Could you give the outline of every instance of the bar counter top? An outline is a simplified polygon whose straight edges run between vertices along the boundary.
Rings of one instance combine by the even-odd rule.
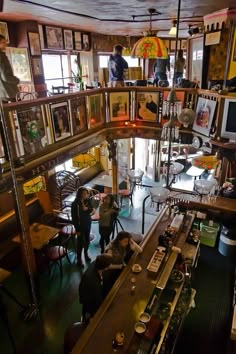
[[[117,331],[123,331],[125,335],[125,343],[121,350],[120,348],[118,353],[133,353],[128,348],[131,341],[134,342],[138,337],[134,330],[135,323],[139,321],[140,314],[143,312],[160,277],[164,272],[159,271],[156,277],[150,277],[146,269],[155,250],[158,245],[158,238],[164,231],[171,220],[167,213],[167,208],[163,208],[156,221],[148,232],[142,243],[143,251],[140,255],[134,254],[113,287],[80,339],[74,348],[72,354],[107,354],[114,353],[111,345]],[[132,266],[136,263],[140,264],[143,270],[139,273],[133,273]],[[132,294],[131,290],[132,283],[131,278],[136,278],[136,289]],[[179,248],[185,240],[180,234],[181,241],[176,244]]]

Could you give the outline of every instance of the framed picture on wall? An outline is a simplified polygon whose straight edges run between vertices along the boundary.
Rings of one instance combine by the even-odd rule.
[[[32,56],[37,56],[41,55],[40,39],[39,34],[40,33],[32,32],[28,32],[28,36],[29,42],[30,52]]]
[[[87,115],[86,98],[84,97],[77,97],[79,98],[71,99],[70,102],[69,102],[72,120],[72,129],[73,135],[80,133],[82,131],[87,129]]]
[[[138,120],[159,122],[159,92],[137,92],[136,101],[136,119]]]
[[[89,36],[88,34],[84,34],[83,32],[82,37],[83,47],[82,45],[83,49],[83,50],[88,51],[90,50],[90,45]]]
[[[33,154],[37,153],[44,149],[48,144],[47,136],[42,108],[41,106],[37,106],[29,108],[23,110],[17,110],[17,117],[20,129],[22,142],[24,151],[24,155],[28,155],[29,156]]]
[[[9,36],[7,24],[6,22],[0,22],[0,34],[5,37],[5,38],[7,42],[8,44],[9,42]]]
[[[69,113],[68,103],[66,102],[60,102],[62,103],[51,104],[50,106],[52,122],[52,126],[53,130],[54,138],[56,142],[71,136]]]
[[[184,108],[185,94],[185,92],[183,91],[176,90],[176,95],[179,101],[181,101],[182,105],[182,108]],[[168,96],[170,92],[171,91],[165,91],[163,92],[162,101],[162,108],[163,110],[164,101],[166,101]],[[168,120],[169,122],[169,117],[162,115],[161,118],[161,126],[163,126]],[[177,126],[181,127],[181,124],[177,119],[175,122]]]
[[[88,120],[89,128],[92,128],[97,126],[103,123],[104,122],[103,111],[103,96],[100,94],[96,95],[88,96]]]
[[[74,32],[75,49],[76,50],[82,50],[82,37],[81,32]]]
[[[41,58],[33,58],[31,59],[33,75],[36,76],[40,76],[44,75],[42,60]]]
[[[110,120],[113,121],[125,121],[130,119],[130,96],[129,92],[113,92],[109,94],[109,100],[110,116]]]
[[[31,74],[29,61],[28,50],[27,48],[18,48],[11,47],[7,48],[7,54],[12,65],[13,71],[15,76],[19,78],[21,82],[31,82]]]
[[[73,34],[71,30],[69,30],[65,29],[63,33],[64,33],[64,37],[65,49],[69,50],[73,50]]]
[[[236,61],[236,38],[234,41],[233,57],[233,61]]]
[[[47,43],[47,48],[52,49],[64,49],[63,38],[62,28],[50,26],[45,26],[45,30]]]
[[[215,112],[216,106],[216,101],[210,100],[200,97],[198,99],[196,111],[196,116],[195,120],[193,124],[193,130],[202,134],[206,136],[209,136]]]

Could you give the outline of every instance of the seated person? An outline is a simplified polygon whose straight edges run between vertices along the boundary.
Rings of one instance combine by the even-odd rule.
[[[82,305],[82,322],[88,323],[90,318],[93,317],[96,312],[103,301],[106,295],[103,278],[103,272],[108,269],[112,262],[112,257],[106,253],[102,255],[98,255],[95,261],[90,264],[88,268],[83,275],[79,287],[79,298]]]

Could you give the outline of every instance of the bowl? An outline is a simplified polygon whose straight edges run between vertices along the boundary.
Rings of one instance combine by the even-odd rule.
[[[140,318],[139,318],[141,322],[145,323],[149,322],[151,317],[150,316],[148,313],[144,312],[142,314],[141,312]]]
[[[132,267],[132,271],[135,273],[138,273],[142,271],[142,267],[138,264],[134,264]]]
[[[145,332],[146,330],[146,325],[142,322],[137,322],[135,325],[135,332],[139,334],[141,334]]]

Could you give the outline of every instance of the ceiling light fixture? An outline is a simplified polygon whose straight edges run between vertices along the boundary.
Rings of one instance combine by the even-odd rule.
[[[169,32],[169,36],[170,35],[176,36],[177,29],[176,24],[177,24],[177,20],[173,20],[172,25],[173,25],[170,30]]]

